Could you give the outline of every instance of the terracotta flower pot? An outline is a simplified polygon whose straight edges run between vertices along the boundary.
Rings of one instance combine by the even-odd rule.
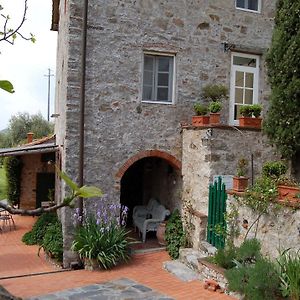
[[[250,178],[246,177],[240,177],[234,176],[233,179],[233,190],[236,191],[241,192],[245,191],[246,187],[247,189],[248,183],[248,179]]]
[[[163,222],[159,224],[157,229],[156,236],[159,244],[163,246],[167,245],[166,244],[165,238],[166,222]]]
[[[222,114],[218,113],[210,113],[210,124],[215,125],[220,124],[220,115]]]
[[[192,125],[196,127],[205,126],[209,125],[210,119],[210,117],[208,116],[193,116],[192,119]]]
[[[300,201],[300,199],[297,198],[296,197],[297,194],[300,194],[300,189],[299,187],[283,185],[280,185],[277,187],[278,191],[280,200],[281,199],[289,199],[289,200],[293,199],[297,201],[297,199]]]
[[[259,129],[261,128],[262,118],[245,117],[239,117],[239,126],[242,127],[258,128]]]

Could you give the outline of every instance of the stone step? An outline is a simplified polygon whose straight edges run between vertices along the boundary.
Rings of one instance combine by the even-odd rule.
[[[202,279],[199,273],[196,272],[187,267],[186,265],[181,262],[177,260],[173,260],[175,261],[170,261],[164,262],[163,267],[164,269],[173,274],[178,278],[183,281],[185,281],[202,280]]]

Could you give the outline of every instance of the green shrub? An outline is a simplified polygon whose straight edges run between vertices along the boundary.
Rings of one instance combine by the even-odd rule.
[[[252,117],[252,105],[245,105],[241,107],[240,110],[240,114],[245,117]]]
[[[253,104],[252,107],[252,113],[255,118],[256,118],[260,117],[262,109],[262,106],[259,104]]]
[[[45,234],[48,226],[51,224],[57,223],[57,215],[54,213],[45,213],[41,215],[33,226],[31,231],[28,232],[23,235],[22,240],[25,244],[29,245],[33,245],[37,244],[38,245],[42,245]]]
[[[238,292],[244,295],[246,297],[243,299],[254,300],[274,300],[279,296],[280,292],[279,288],[280,280],[276,269],[276,265],[272,262],[266,259],[261,258],[254,264],[246,265],[238,264],[236,268],[233,268],[225,271],[225,275],[228,280],[229,285],[228,286],[229,290]]]
[[[52,257],[56,259],[61,262],[63,258],[63,239],[61,223],[57,220],[57,222],[48,225],[42,242],[41,246],[45,251],[47,253]]]
[[[128,232],[126,232],[124,228],[116,224],[110,224],[112,226],[104,227],[91,217],[86,221],[84,225],[77,228],[74,241],[72,245],[72,250],[77,251],[81,259],[97,260],[100,267],[105,269],[109,269],[115,266],[122,261],[127,261],[129,258],[128,248],[129,244],[127,237]]]
[[[286,164],[282,161],[271,161],[265,163],[262,168],[262,172],[263,176],[269,177],[274,179],[278,179],[287,172],[287,168]]]
[[[245,265],[246,264],[252,264],[259,260],[261,257],[260,249],[261,251],[261,246],[260,242],[256,239],[252,238],[254,239],[248,239],[244,241],[241,245],[236,251],[236,260],[240,263]]]
[[[201,116],[206,115],[208,113],[208,109],[207,106],[206,106],[203,104],[199,103],[195,103],[194,106],[194,110],[196,114],[196,115]]]
[[[287,250],[282,252],[277,260],[279,267],[279,271],[281,284],[280,286],[282,293],[283,297],[290,297],[290,299],[295,300],[300,299],[300,255],[299,251],[297,252],[292,252],[291,250]]]
[[[167,222],[165,235],[165,239],[167,243],[167,250],[172,259],[177,259],[179,256],[179,251],[180,247],[184,246],[186,239],[180,214],[179,213],[178,209],[176,209],[171,215]]]
[[[226,99],[228,96],[228,89],[226,86],[219,84],[208,84],[204,86],[202,90],[202,97],[207,100],[209,101],[213,101],[214,102],[219,101],[222,99]]]
[[[19,201],[20,195],[20,185],[21,179],[22,163],[20,158],[18,157],[6,157],[4,160],[4,166],[6,175],[7,183],[7,193],[8,201],[13,205],[18,205],[20,200]]]
[[[235,265],[234,261],[236,258],[236,252],[237,248],[231,243],[223,249],[218,249],[216,253],[213,258],[213,262],[219,266],[223,268],[228,269],[233,268]]]
[[[222,105],[221,102],[217,101],[212,101],[214,102],[210,102],[208,109],[211,113],[217,113],[222,109]]]

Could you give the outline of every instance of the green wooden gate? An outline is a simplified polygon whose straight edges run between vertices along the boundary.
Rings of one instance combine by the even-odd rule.
[[[217,248],[224,248],[225,242],[226,220],[225,222],[226,204],[227,196],[224,183],[222,183],[222,179],[220,176],[217,181],[213,183],[215,184],[210,184],[209,191],[209,199],[208,216],[207,237],[207,241],[211,244]]]

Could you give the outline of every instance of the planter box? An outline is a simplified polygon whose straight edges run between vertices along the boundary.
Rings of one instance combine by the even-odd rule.
[[[261,128],[262,118],[245,117],[239,117],[239,126],[242,127],[256,128],[259,129]]]
[[[244,192],[248,185],[248,179],[250,178],[246,177],[240,177],[234,176],[233,179],[233,190],[239,192]]]
[[[193,116],[192,119],[192,125],[196,127],[205,126],[209,125],[210,123],[210,117],[208,116]]]
[[[209,120],[210,124],[215,125],[221,124],[220,123],[220,113],[210,113],[210,117],[209,115],[210,119]]]
[[[298,194],[300,194],[300,188],[298,187],[282,185],[280,185],[277,187],[279,195],[279,199],[284,199],[293,200],[297,202],[300,202],[300,199],[295,197]]]

